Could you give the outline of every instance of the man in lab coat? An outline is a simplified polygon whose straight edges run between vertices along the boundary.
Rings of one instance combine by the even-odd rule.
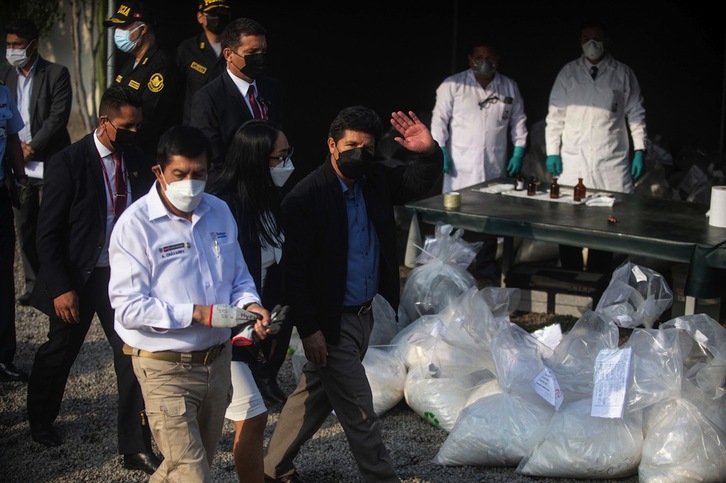
[[[446,78],[436,90],[436,100],[432,115],[431,134],[445,152],[443,192],[455,191],[484,181],[506,176],[513,176],[520,171],[524,157],[527,137],[526,118],[523,102],[517,83],[498,72],[500,58],[498,52],[490,41],[478,39],[472,43],[468,56],[469,68]],[[487,285],[495,282],[497,267],[495,259],[497,245],[496,237],[485,236],[473,270],[476,277]],[[509,136],[513,146],[513,155],[507,160]]]
[[[643,175],[646,135],[645,111],[639,85],[634,73],[628,66],[615,60],[608,52],[608,35],[604,25],[594,20],[584,24],[580,34],[581,56],[565,65],[558,74],[551,92],[545,131],[547,159],[546,168],[553,177],[558,177],[560,185],[574,186],[581,177],[587,189],[604,190],[630,193],[634,190],[633,181]],[[591,249],[587,270],[608,273],[611,255],[600,259]],[[582,269],[582,259],[573,263],[570,255],[563,257],[563,268]],[[629,142],[628,129],[633,142],[633,153]]]

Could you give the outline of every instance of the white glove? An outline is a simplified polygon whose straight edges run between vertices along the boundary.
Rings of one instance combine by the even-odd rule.
[[[252,321],[251,327],[254,327],[254,322],[263,317],[259,314],[255,313],[236,307],[229,305],[222,304],[220,305],[211,305],[208,323],[209,327],[220,328],[232,328]]]

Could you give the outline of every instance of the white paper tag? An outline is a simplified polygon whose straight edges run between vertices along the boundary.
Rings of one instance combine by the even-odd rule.
[[[545,367],[530,384],[534,391],[558,411],[563,401],[563,395],[556,377],[554,373],[550,369]]]
[[[632,357],[632,347],[621,349],[602,349],[596,357],[594,375],[594,385],[592,399],[591,416],[606,418],[622,418],[624,413],[624,407],[627,383]]]

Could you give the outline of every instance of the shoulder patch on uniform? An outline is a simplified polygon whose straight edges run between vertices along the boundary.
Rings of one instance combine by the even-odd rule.
[[[129,84],[128,82],[129,87],[134,88],[132,89],[138,90],[140,87],[140,83],[137,81],[133,80],[129,80]]]
[[[190,68],[202,74],[206,73],[208,69],[202,65],[196,62],[192,62],[190,66]]]
[[[147,85],[150,91],[156,93],[161,91],[164,87],[164,79],[161,73],[158,72],[153,74],[152,75]]]
[[[121,82],[123,78],[123,76],[119,74],[119,75],[116,76],[115,81],[117,83],[121,83]]]

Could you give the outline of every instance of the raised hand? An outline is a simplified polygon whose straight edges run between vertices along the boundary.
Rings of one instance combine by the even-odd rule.
[[[394,140],[411,152],[427,154],[432,153],[437,146],[429,130],[419,119],[413,111],[409,111],[408,115],[402,111],[392,112],[391,124],[401,135],[401,137],[395,137]]]

